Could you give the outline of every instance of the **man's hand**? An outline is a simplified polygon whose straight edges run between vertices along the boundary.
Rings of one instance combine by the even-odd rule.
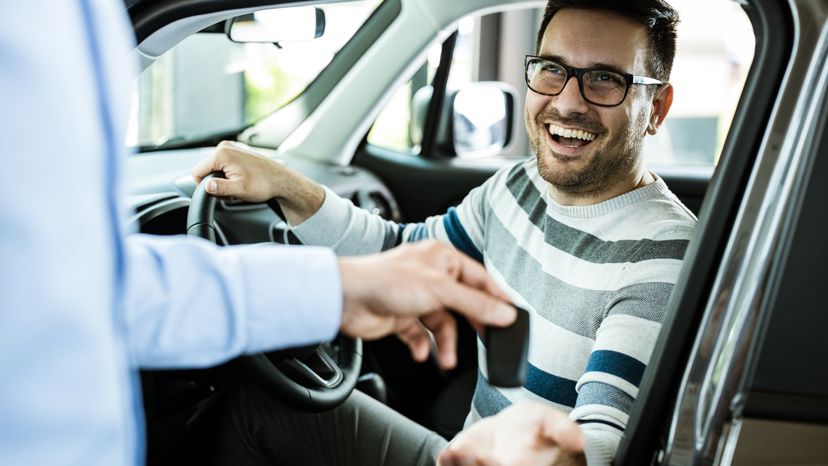
[[[344,295],[341,331],[349,335],[370,339],[395,333],[410,347],[414,360],[423,361],[429,356],[430,340],[424,326],[433,332],[439,349],[438,359],[443,368],[455,367],[457,333],[455,321],[448,311],[453,310],[463,315],[474,325],[489,325],[504,326],[513,322],[516,317],[516,309],[507,303],[508,299],[496,286],[481,265],[447,245],[431,241],[403,245],[378,255],[339,259]]]
[[[250,202],[264,202],[274,197],[281,205],[289,223],[293,225],[298,225],[317,211],[324,200],[325,192],[321,185],[314,182],[297,171],[257,153],[247,145],[238,142],[224,141],[217,146],[216,151],[193,168],[192,175],[197,184],[211,172],[219,171],[224,173],[225,179],[214,178],[205,186],[207,193],[216,196],[237,198]]]
[[[565,466],[586,465],[583,454],[584,438],[580,428],[565,413],[545,404],[537,402],[521,402],[510,407],[491,417],[483,419],[457,435],[438,457],[438,466]]]

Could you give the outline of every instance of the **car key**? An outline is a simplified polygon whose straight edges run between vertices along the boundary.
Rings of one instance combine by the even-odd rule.
[[[527,358],[529,342],[529,312],[517,306],[517,318],[510,326],[504,327],[485,326],[484,342],[486,347],[486,354],[488,377],[488,381],[491,385],[501,387],[520,387],[525,383],[527,374]]]

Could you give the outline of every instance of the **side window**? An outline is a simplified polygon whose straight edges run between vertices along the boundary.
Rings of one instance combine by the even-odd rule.
[[[671,4],[680,12],[681,20],[678,30],[677,52],[671,75],[671,82],[675,88],[673,105],[664,124],[655,137],[645,137],[644,152],[651,166],[716,166],[752,61],[755,42],[752,27],[746,14],[737,3],[712,0],[672,0]]]
[[[380,113],[368,135],[367,143],[398,151],[419,154],[421,136],[418,132],[422,125],[413,124],[418,115],[422,117],[428,106],[431,95],[430,88],[441,58],[442,44],[437,43],[428,50],[426,62],[409,81],[398,89]],[[447,84],[447,89],[459,89],[477,79],[474,66],[477,36],[481,22],[481,18],[465,17],[459,24]]]

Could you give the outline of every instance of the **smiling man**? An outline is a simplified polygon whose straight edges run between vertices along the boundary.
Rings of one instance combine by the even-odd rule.
[[[656,177],[646,171],[641,151],[644,133],[655,134],[672,103],[672,86],[658,79],[635,75],[657,70],[665,82],[670,71],[660,54],[673,53],[674,45],[650,44],[650,31],[634,19],[606,10],[570,8],[555,12],[568,2],[555,2],[546,15],[547,26],[539,37],[538,56],[527,56],[525,63],[528,91],[526,100],[525,121],[541,177],[550,184],[549,194],[561,205],[590,205],[605,201],[654,182]]]
[[[364,254],[392,247],[403,242],[431,238],[445,241],[484,263],[502,290],[532,314],[528,381],[522,389],[499,390],[486,383],[485,347],[479,339],[480,371],[465,430],[442,452],[440,464],[551,464],[562,449],[583,450],[588,464],[609,464],[623,434],[642,375],[649,358],[696,219],[645,164],[641,150],[644,136],[656,134],[670,108],[674,89],[668,82],[675,50],[677,13],[661,0],[553,0],[548,3],[538,35],[536,55],[526,56],[526,127],[536,157],[500,171],[468,195],[459,206],[419,224],[397,225],[366,213],[307,178],[236,143],[224,143],[192,172],[197,180],[213,170],[224,171],[228,180],[216,180],[207,191],[257,202],[277,198],[296,234],[306,244],[329,245],[341,254]],[[579,424],[583,438],[562,432],[561,412]],[[246,432],[237,432],[249,444],[255,444]],[[389,424],[403,420],[385,419],[376,421]]]

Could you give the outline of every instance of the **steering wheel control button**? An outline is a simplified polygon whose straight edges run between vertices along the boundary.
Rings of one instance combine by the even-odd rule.
[[[488,381],[491,385],[501,387],[519,387],[524,385],[527,375],[527,360],[529,341],[529,312],[517,306],[517,317],[514,323],[507,327],[498,327],[486,326],[484,338],[486,350]]]

